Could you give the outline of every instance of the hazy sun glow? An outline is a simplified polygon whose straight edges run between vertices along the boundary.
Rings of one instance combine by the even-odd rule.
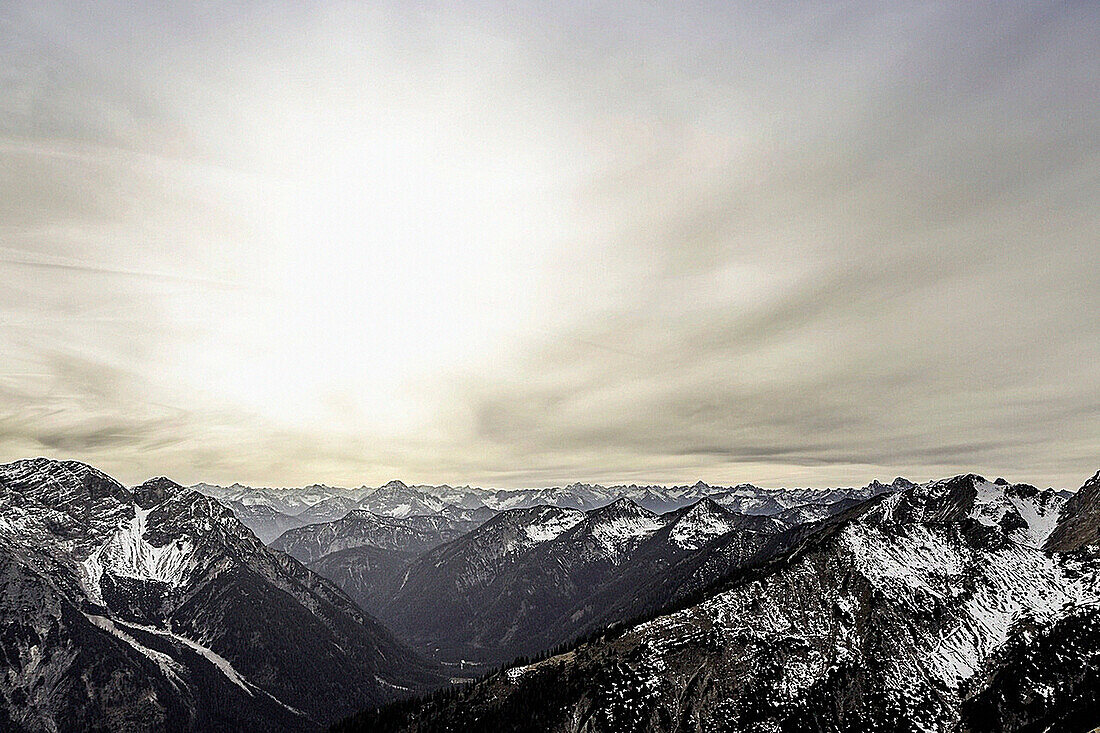
[[[429,417],[414,391],[430,376],[491,364],[504,344],[527,338],[532,313],[551,302],[563,251],[577,247],[580,233],[568,224],[582,214],[572,198],[583,164],[558,130],[539,122],[537,109],[477,108],[477,78],[460,83],[435,79],[405,85],[399,70],[329,61],[312,45],[302,52],[321,78],[343,77],[338,89],[295,91],[239,80],[244,100],[262,113],[263,124],[218,137],[217,147],[233,150],[242,167],[219,190],[220,204],[236,219],[233,246],[221,250],[228,256],[242,249],[249,259],[225,266],[241,289],[211,297],[207,332],[188,348],[185,373],[214,400],[240,405],[278,422],[385,432],[423,430]],[[478,58],[452,68],[451,74],[477,74]]]

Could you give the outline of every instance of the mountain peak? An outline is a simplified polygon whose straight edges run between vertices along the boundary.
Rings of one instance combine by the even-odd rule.
[[[898,476],[893,481],[888,484],[884,483],[877,479],[872,480],[865,488],[872,495],[876,495],[884,493],[902,491],[917,486],[914,483],[902,477]]]
[[[134,501],[143,508],[148,508],[160,503],[186,489],[179,484],[165,477],[161,476],[149,480],[134,488]]]
[[[694,515],[696,516],[708,514],[716,514],[724,516],[732,513],[708,496],[700,499],[686,508],[684,515]]]
[[[1027,484],[994,483],[977,474],[969,473],[942,479],[920,486],[914,486],[890,495],[884,501],[868,505],[862,516],[874,522],[883,521],[902,523],[957,523],[971,521],[997,529],[1009,540],[1035,548],[1044,547],[1057,526],[1065,499],[1052,492],[1041,492]]]
[[[623,496],[608,504],[602,507],[589,511],[588,515],[593,518],[602,519],[610,519],[622,516],[642,516],[651,517],[656,515],[642,507],[629,497]]]
[[[675,520],[669,535],[669,542],[683,549],[697,550],[712,539],[732,531],[736,527],[735,514],[708,497],[704,498],[681,510]]]
[[[41,457],[0,465],[0,485],[5,484],[11,488],[24,493],[55,509],[72,501],[95,500],[111,498],[126,502],[131,500],[131,492],[110,476],[83,462],[71,460],[62,461]]]
[[[603,507],[586,512],[586,518],[573,530],[580,536],[591,536],[603,548],[602,552],[612,557],[664,526],[666,521],[641,506],[628,497],[621,498]]]
[[[961,474],[935,482],[936,485],[953,486],[961,486],[965,485],[976,486],[974,485],[989,483],[985,477],[974,473]]]

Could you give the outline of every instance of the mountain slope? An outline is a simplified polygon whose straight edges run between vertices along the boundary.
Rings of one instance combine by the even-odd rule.
[[[706,563],[680,564],[687,557],[708,556],[724,567],[733,567],[754,555],[781,526],[768,517],[737,515],[707,498],[660,517],[626,498],[584,513],[547,506],[505,511],[470,534],[430,552],[411,564],[391,600],[376,608],[380,617],[417,645],[446,660],[474,660],[498,662],[554,647],[609,623],[620,622],[693,590],[693,574],[705,575]]]
[[[1092,545],[1100,545],[1100,470],[1066,501],[1057,525],[1051,533],[1046,542],[1047,549],[1054,551],[1073,551]]]
[[[473,634],[465,629],[471,625],[481,628],[496,622],[484,614],[498,592],[493,584],[534,547],[552,540],[584,520],[585,514],[577,510],[540,506],[502,511],[473,531],[422,555],[408,568],[397,590],[379,611],[380,617],[408,638],[430,649],[442,648],[443,656],[476,658],[478,642],[467,642]]]
[[[219,502],[160,478],[130,490],[85,464],[37,459],[0,466],[0,551],[3,555],[3,634],[0,645],[7,664],[0,688],[9,725],[16,730],[80,730],[99,727],[147,730],[238,730],[245,727],[285,730],[310,729],[358,706],[389,700],[404,690],[425,689],[437,680],[429,669],[338,589],[287,556],[271,552]]]
[[[397,549],[387,549],[364,545],[336,551],[325,555],[310,563],[310,569],[335,583],[364,610],[376,616],[397,590],[407,568],[418,557],[413,552]]]
[[[460,534],[465,525],[445,518],[400,518],[377,515],[362,509],[350,511],[343,519],[289,530],[271,543],[271,547],[287,553],[307,564],[333,552],[364,546],[408,552],[416,555]]]
[[[416,515],[403,518],[376,515],[361,509],[351,511],[342,520],[290,530],[271,543],[271,547],[287,553],[304,563],[321,575],[332,580],[364,609],[375,614],[393,594],[406,568],[421,554],[447,541],[457,538],[482,523],[483,511],[447,507],[442,513],[433,515]]]
[[[513,669],[446,697],[364,715],[343,725],[342,730],[755,731],[909,731],[1086,729],[1098,725],[1093,666],[1100,657],[1100,553],[1090,547],[1062,554],[1041,547],[1084,523],[1091,505],[1087,498],[1062,508],[1063,496],[1024,485],[993,483],[969,474],[876,497],[823,522],[805,527],[787,550],[727,577],[696,603],[532,665]]]

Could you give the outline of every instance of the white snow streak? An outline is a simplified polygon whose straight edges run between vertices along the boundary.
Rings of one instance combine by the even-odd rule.
[[[179,666],[177,662],[168,655],[144,646],[133,637],[120,629],[111,619],[101,616],[89,614],[84,614],[88,620],[96,626],[110,633],[123,641],[137,651],[157,664],[166,677],[175,682],[181,681],[178,675]]]

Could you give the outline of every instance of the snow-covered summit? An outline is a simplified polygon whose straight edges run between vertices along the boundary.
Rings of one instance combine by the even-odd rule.
[[[738,524],[738,516],[711,499],[705,498],[684,510],[680,510],[671,528],[668,541],[683,549],[697,550],[711,540],[732,531]]]
[[[1050,489],[1042,491],[1030,485],[992,482],[977,474],[965,474],[915,486],[889,496],[868,512],[868,517],[897,522],[958,522],[968,518],[985,525],[999,527],[1011,540],[1037,548],[1042,548],[1057,525],[1066,501],[1059,493]]]

